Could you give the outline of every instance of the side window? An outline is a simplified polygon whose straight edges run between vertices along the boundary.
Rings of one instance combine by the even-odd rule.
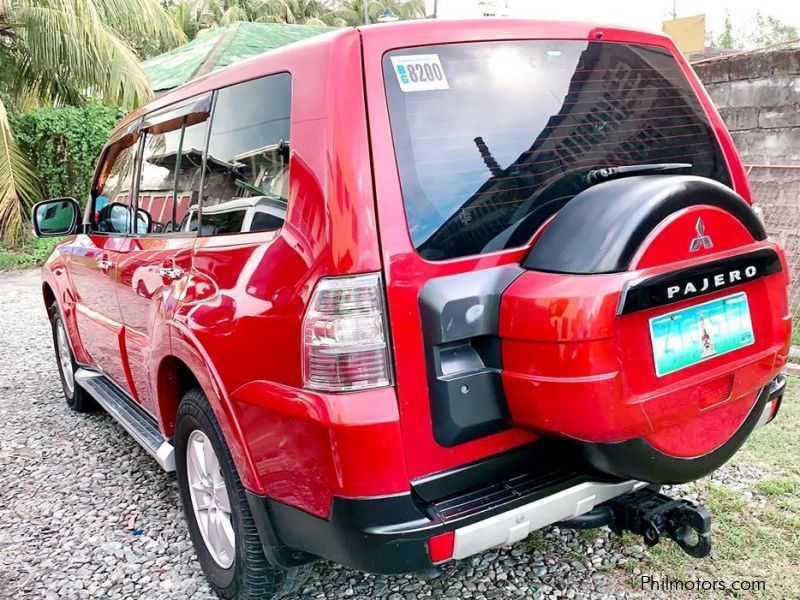
[[[137,145],[137,139],[126,139],[109,148],[106,154],[94,194],[91,224],[92,230],[99,233],[118,234],[126,234],[129,230],[129,223],[132,219],[132,185]]]
[[[206,120],[191,125],[187,117],[145,130],[138,190],[138,209],[145,212],[151,223],[149,232],[158,234],[196,231],[199,190],[202,174],[203,153],[206,137]]]
[[[289,182],[291,75],[284,73],[262,78],[222,89],[218,93],[211,128],[207,159],[207,173],[203,193],[200,235],[206,236],[281,229],[286,216]]]

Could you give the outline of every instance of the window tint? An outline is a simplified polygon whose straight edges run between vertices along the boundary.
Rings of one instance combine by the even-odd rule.
[[[384,72],[393,135],[409,230],[415,247],[426,259],[437,260],[484,253],[525,244],[541,225],[587,185],[586,174],[593,168],[653,163],[692,163],[691,174],[708,177],[730,186],[729,175],[705,113],[675,59],[665,50],[614,43],[569,41],[534,41],[526,42],[489,42],[406,49],[386,54]],[[425,54],[412,61],[406,57]]]
[[[94,193],[94,205],[91,223],[92,230],[100,233],[123,234],[128,232],[132,214],[132,196],[131,191],[136,154],[136,140],[130,139],[109,148],[106,155],[98,182],[98,186]]]
[[[204,185],[200,235],[218,235],[251,231],[280,229],[285,218],[288,195],[289,173],[291,79],[289,74],[278,74],[222,89],[218,93],[211,128],[207,160],[207,174]],[[268,214],[270,218],[258,215]]]
[[[247,211],[244,209],[232,210],[228,209],[223,212],[204,212],[202,218],[203,222],[202,229],[202,235],[214,235],[236,233],[242,232]]]
[[[197,218],[191,219],[189,214],[197,214],[207,122],[188,124],[184,119],[171,124],[170,128],[155,128],[145,132],[138,192],[138,207],[149,214],[152,222],[150,233],[169,233],[179,231],[193,231],[197,229]]]
[[[256,212],[253,216],[251,226],[251,230],[256,231],[262,231],[278,229],[282,226],[283,220],[280,216],[263,212]]]

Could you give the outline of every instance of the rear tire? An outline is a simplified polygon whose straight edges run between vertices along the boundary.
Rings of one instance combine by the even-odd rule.
[[[69,408],[77,412],[88,412],[94,409],[96,405],[92,397],[76,383],[75,374],[78,368],[74,360],[66,328],[63,319],[57,306],[53,304],[50,308],[50,317],[55,351],[63,393]]]
[[[197,387],[184,394],[178,410],[175,433],[176,471],[181,499],[195,550],[203,572],[215,592],[225,599],[264,599],[296,591],[305,581],[311,570],[306,566],[283,569],[275,568],[268,563],[242,485],[220,427],[204,393]]]

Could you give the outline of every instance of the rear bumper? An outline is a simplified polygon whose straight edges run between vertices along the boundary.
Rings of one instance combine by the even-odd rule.
[[[327,519],[318,517],[274,499],[249,492],[247,497],[267,557],[274,566],[288,567],[321,557],[358,570],[383,574],[405,573],[424,570],[432,566],[430,543],[432,537],[448,534],[444,554],[439,550],[437,562],[465,558],[488,549],[519,541],[535,530],[585,514],[604,502],[645,487],[647,483],[578,471],[568,467],[535,473],[515,471],[521,465],[542,464],[542,460],[565,455],[556,447],[538,444],[467,466],[459,470],[415,482],[412,492],[380,497],[346,499],[335,496]],[[763,404],[759,408],[759,425],[769,423],[776,416],[785,387],[785,379],[779,376],[762,391]],[[469,481],[481,483],[465,488]],[[495,480],[486,479],[494,471]]]
[[[560,473],[555,476],[526,478],[503,485],[496,484],[437,502],[426,503],[411,493],[379,498],[357,499],[334,499],[328,519],[319,518],[275,500],[248,492],[248,500],[269,559],[280,567],[310,560],[317,556],[363,571],[385,574],[414,572],[430,568],[434,563],[430,557],[429,542],[432,537],[452,531],[452,549],[440,561],[464,558],[490,548],[518,541],[537,529],[588,512],[601,503],[644,486],[640,482],[616,480],[598,481],[573,473]],[[277,551],[280,547],[301,550],[301,554]]]
[[[786,380],[783,375],[779,375],[768,385],[767,399],[755,428],[759,428],[771,422],[778,414],[783,398],[784,393],[786,386]]]

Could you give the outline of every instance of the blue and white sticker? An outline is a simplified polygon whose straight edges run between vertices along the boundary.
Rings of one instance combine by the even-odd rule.
[[[438,54],[425,54],[427,55],[393,56],[391,59],[401,90],[406,93],[413,92],[449,89],[449,85]]]

